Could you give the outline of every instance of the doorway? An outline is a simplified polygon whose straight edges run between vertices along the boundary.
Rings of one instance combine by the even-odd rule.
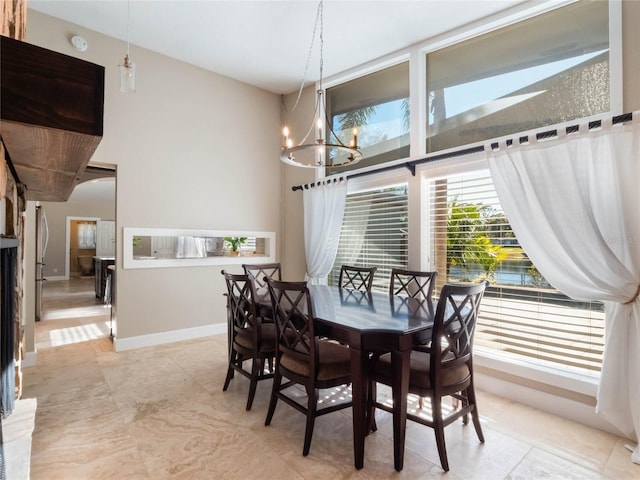
[[[111,344],[110,338],[115,326],[115,320],[111,315],[111,306],[96,294],[95,257],[101,255],[100,225],[106,223],[110,224],[109,243],[115,257],[116,177],[115,166],[96,168],[90,165],[86,169],[82,179],[66,202],[46,202],[42,205],[47,212],[50,239],[46,253],[45,276],[50,276],[43,289],[43,320],[35,325],[35,345],[42,349],[57,347],[79,342],[104,342]]]
[[[96,226],[100,218],[90,217],[75,217],[67,216],[66,232],[67,246],[66,278],[86,277],[90,277],[94,276],[94,258],[96,254],[96,243],[97,237]]]

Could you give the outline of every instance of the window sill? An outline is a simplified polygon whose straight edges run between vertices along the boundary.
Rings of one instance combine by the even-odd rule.
[[[596,397],[599,380],[598,376],[591,376],[574,372],[547,367],[543,365],[537,365],[498,355],[488,350],[474,349],[474,365],[505,374],[522,380],[521,384],[527,386],[534,384],[543,384],[555,389],[559,389],[594,398]]]

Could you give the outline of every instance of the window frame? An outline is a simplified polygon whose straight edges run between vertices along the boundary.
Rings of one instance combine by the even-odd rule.
[[[451,150],[487,143],[490,139],[457,146],[450,148],[427,153],[427,135],[428,113],[426,67],[428,54],[484,35],[559,9],[578,2],[581,0],[561,0],[556,3],[546,2],[526,9],[519,14],[515,8],[513,13],[478,26],[467,29],[460,29],[448,34],[430,39],[419,48],[422,72],[417,72],[421,77],[420,91],[422,95],[420,108],[423,115],[420,126],[418,131],[410,131],[411,137],[419,137],[420,143],[417,147],[420,156],[435,155]],[[610,115],[623,113],[623,83],[622,32],[622,0],[604,0],[608,2],[609,32],[609,71],[610,107],[609,112],[602,112],[589,117],[580,117],[584,120],[600,118],[604,115]],[[498,138],[510,138],[516,136],[521,132],[515,132]],[[575,124],[576,118],[563,123],[567,125]],[[545,126],[535,127],[535,130],[545,129]]]

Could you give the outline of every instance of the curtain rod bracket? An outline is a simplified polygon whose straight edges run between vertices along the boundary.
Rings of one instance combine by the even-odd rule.
[[[405,166],[410,172],[413,177],[415,177],[416,168],[415,164],[411,163],[406,163]]]

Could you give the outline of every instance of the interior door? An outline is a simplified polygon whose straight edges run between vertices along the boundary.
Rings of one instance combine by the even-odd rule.
[[[101,257],[115,257],[115,246],[116,240],[115,221],[111,220],[98,220],[96,228],[96,256]]]

